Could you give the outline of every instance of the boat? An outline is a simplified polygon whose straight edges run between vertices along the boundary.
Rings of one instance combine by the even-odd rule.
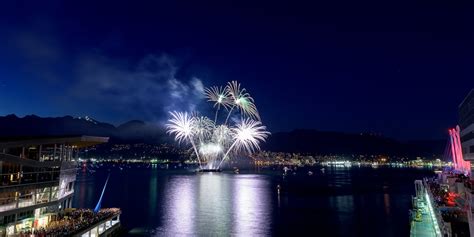
[[[199,173],[214,172],[222,172],[222,170],[220,169],[198,169],[197,172]]]

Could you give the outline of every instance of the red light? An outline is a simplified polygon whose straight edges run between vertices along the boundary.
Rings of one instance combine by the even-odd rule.
[[[448,139],[450,152],[453,160],[455,170],[465,174],[469,175],[471,171],[471,166],[470,161],[464,161],[461,147],[460,134],[460,130],[459,126],[455,126],[457,127],[449,130],[449,141]]]

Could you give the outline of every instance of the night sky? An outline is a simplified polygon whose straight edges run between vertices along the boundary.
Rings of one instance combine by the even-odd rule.
[[[43,116],[90,116],[101,121],[119,124],[135,118],[155,123],[163,121],[168,110],[205,110],[209,107],[201,96],[202,86],[223,85],[228,81],[237,80],[254,96],[263,121],[272,132],[287,131],[298,128],[351,132],[374,132],[400,139],[444,138],[448,128],[457,124],[457,106],[474,85],[474,7],[457,1],[446,1],[442,4],[435,1],[380,1],[368,2],[354,1],[288,2],[266,1],[207,2],[197,1],[129,1],[125,4],[114,1],[1,1],[0,6],[0,115],[15,114],[22,116],[32,114]]]

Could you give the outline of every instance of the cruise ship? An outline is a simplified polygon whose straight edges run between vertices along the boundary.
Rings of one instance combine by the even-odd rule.
[[[449,130],[449,134],[448,145],[445,154],[453,162],[453,168],[438,172],[437,176],[415,181],[416,196],[413,199],[413,208],[410,212],[410,218],[411,228],[410,235],[415,237],[420,236],[444,236],[448,237],[453,236],[474,236],[474,180],[471,163],[474,159],[474,88],[470,92],[459,106],[460,126]]]
[[[80,209],[72,209],[72,201],[74,193],[74,185],[76,178],[76,162],[80,149],[90,146],[108,142],[108,138],[102,137],[80,136],[72,137],[56,137],[0,139],[0,236],[110,236],[117,232],[120,226],[120,209],[112,208],[98,210]]]

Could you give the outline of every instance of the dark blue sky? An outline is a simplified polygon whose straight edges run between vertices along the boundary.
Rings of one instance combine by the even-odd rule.
[[[110,1],[3,1],[0,5],[0,114],[37,114],[43,116],[88,115],[100,120],[117,124],[133,119],[152,121],[162,121],[167,110],[203,109],[199,92],[202,87],[225,83],[231,80],[238,80],[249,90],[255,99],[263,120],[272,132],[291,130],[297,128],[310,128],[351,132],[376,132],[399,139],[444,138],[447,128],[457,123],[457,107],[474,84],[473,6],[450,0],[440,4],[429,1],[382,1],[366,2],[354,1],[288,2],[268,1],[205,2],[197,1],[130,1],[126,3]]]

